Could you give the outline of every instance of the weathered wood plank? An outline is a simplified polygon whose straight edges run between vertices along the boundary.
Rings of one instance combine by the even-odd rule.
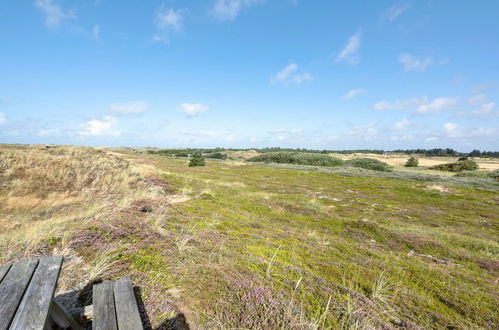
[[[113,282],[105,282],[100,284],[93,286],[93,315],[92,330],[117,330],[116,312],[115,307],[113,291]]]
[[[7,273],[11,266],[11,264],[3,264],[5,265],[0,265],[0,283],[1,283],[4,277]]]
[[[130,278],[121,278],[114,283],[114,293],[118,325],[120,330],[132,330],[143,329],[143,327],[132,285]]]
[[[50,313],[50,322],[52,322],[52,328],[48,326],[49,329],[58,329],[85,330],[84,326],[80,325],[68,311],[60,304],[54,300],[52,306]]]
[[[26,260],[20,262],[14,263],[9,271],[5,276],[3,280],[0,284],[0,330],[4,330],[8,328],[12,320],[20,302],[29,284],[39,260]]]
[[[32,330],[43,329],[49,315],[50,310],[57,282],[62,264],[62,256],[52,256],[46,257],[40,259],[37,267],[12,322],[10,329],[23,330]]]

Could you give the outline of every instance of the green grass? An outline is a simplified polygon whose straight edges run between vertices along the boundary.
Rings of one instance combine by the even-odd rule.
[[[350,167],[331,167],[288,164],[258,164],[206,159],[206,167],[188,167],[186,159],[154,155],[125,153],[115,157],[125,158],[132,168],[146,163],[145,175],[164,185],[166,190],[147,188],[155,194],[130,196],[132,188],[116,202],[103,195],[107,203],[92,212],[78,212],[78,216],[63,226],[70,236],[65,238],[52,234],[46,238],[36,254],[74,250],[78,257],[66,258],[68,265],[60,276],[71,278],[67,273],[76,260],[83,259],[104,280],[128,275],[141,289],[141,294],[153,324],[160,324],[172,314],[183,312],[192,328],[314,328],[356,328],[367,329],[400,326],[408,328],[497,328],[499,321],[497,287],[499,250],[498,193],[499,183],[489,178],[461,178],[416,168],[382,172]],[[85,274],[87,269],[78,264],[74,274]],[[20,216],[9,209],[12,221],[20,222]],[[153,212],[140,212],[140,206],[150,205]],[[5,223],[3,228],[9,231],[12,225]]]
[[[292,152],[269,152],[253,157],[248,160],[252,162],[277,163],[287,164],[308,165],[330,167],[335,166],[339,166],[343,164],[343,161],[337,158],[329,156],[324,154],[314,153]]]
[[[191,308],[198,310],[199,324],[233,327],[249,327],[254,319],[270,326],[345,327],[379,327],[400,320],[405,324],[436,328],[445,327],[492,327],[498,323],[495,279],[498,270],[480,268],[479,262],[497,260],[499,254],[496,192],[451,186],[452,193],[434,190],[427,183],[403,179],[329,173],[251,165],[233,167],[223,163],[208,161],[206,168],[188,169],[184,163],[171,159],[151,158],[151,162],[166,173],[164,179],[175,183],[179,191],[188,189],[194,198],[173,208],[165,225],[178,233],[178,226],[192,227],[190,248],[181,254],[189,261],[167,270],[173,273],[169,284],[191,293],[183,299]],[[276,323],[266,323],[269,314]],[[259,308],[249,308],[255,304],[264,304]],[[261,294],[261,300],[256,296],[255,290]],[[229,298],[232,304],[223,303]]]

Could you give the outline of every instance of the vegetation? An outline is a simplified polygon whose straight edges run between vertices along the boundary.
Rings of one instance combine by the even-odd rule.
[[[269,152],[249,159],[249,161],[254,162],[276,163],[291,164],[305,165],[318,166],[327,166],[325,167],[339,166],[343,164],[343,161],[337,158],[322,154],[310,153],[286,152]]]
[[[411,156],[407,161],[404,166],[407,167],[418,167],[419,162],[417,158],[413,156]]]
[[[266,165],[240,162],[207,160],[209,166],[198,168],[187,167],[183,158],[76,147],[58,147],[51,149],[0,146],[0,263],[49,254],[64,254],[65,260],[59,283],[58,301],[71,308],[82,307],[88,283],[129,275],[141,290],[141,295],[153,328],[168,328],[184,315],[191,328],[339,329],[420,328],[497,328],[499,317],[497,302],[497,279],[499,275],[498,212],[497,196],[499,184],[491,179],[456,177],[440,173],[446,181],[412,180],[420,169],[388,172],[378,172],[349,167],[314,167],[290,164]],[[465,182],[490,182],[490,191],[456,185]]]
[[[490,178],[499,181],[499,170],[494,170],[496,171],[464,171],[460,173],[455,174],[456,177],[477,178]]]
[[[189,163],[189,167],[201,166],[205,166],[205,160],[201,153],[198,152],[194,152],[192,156]]]
[[[225,160],[229,157],[228,156],[226,153],[216,152],[215,153],[211,153],[204,155],[205,158],[212,159],[216,159]]]
[[[448,163],[436,165],[431,167],[431,169],[437,170],[454,172],[471,171],[478,169],[478,167],[477,163],[473,160],[468,159],[452,163]]]
[[[367,158],[356,158],[348,160],[344,162],[344,164],[349,166],[361,168],[369,170],[387,172],[392,170],[391,166],[381,161],[375,159]]]

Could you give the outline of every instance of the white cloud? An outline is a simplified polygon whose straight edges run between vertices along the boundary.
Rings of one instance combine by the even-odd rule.
[[[428,57],[424,59],[420,59],[410,54],[405,53],[400,55],[399,60],[400,63],[403,64],[405,72],[406,71],[414,71],[421,72],[426,71],[428,67],[436,63],[434,61],[431,57]]]
[[[384,100],[377,103],[373,106],[374,110],[379,110],[377,111],[386,110],[400,110],[412,108],[416,106],[421,105],[427,102],[428,98],[426,97],[423,97],[419,98],[413,98],[405,100],[397,100],[393,102],[389,102]]]
[[[299,74],[297,73],[298,67],[295,63],[291,63],[275,75],[271,77],[270,82],[274,84],[279,83],[286,85],[293,83],[294,84],[301,84],[301,83],[313,80],[313,76],[306,72]]]
[[[455,137],[461,134],[462,127],[458,124],[454,123],[446,123],[443,125],[443,129],[445,133],[448,137]]]
[[[407,119],[405,118],[395,123],[392,127],[393,130],[403,130],[407,128],[410,124],[410,121]]]
[[[378,129],[374,126],[376,126],[376,122],[371,122],[371,123],[364,125],[354,125],[351,129],[346,132],[346,134],[352,137],[367,140],[372,140],[377,138],[378,136]]]
[[[439,97],[432,100],[428,99],[429,98],[425,96],[420,98],[412,98],[405,100],[397,100],[393,102],[389,102],[384,100],[374,104],[373,108],[378,111],[385,110],[398,110],[411,109],[415,108],[415,113],[421,115],[435,113],[447,108],[450,108],[458,103],[458,99],[453,97]]]
[[[214,4],[214,8],[215,16],[220,20],[232,20],[236,18],[244,8],[251,6],[263,1],[261,0],[215,0]]]
[[[448,122],[450,123],[446,123],[442,126],[445,136],[449,138],[478,138],[491,137],[497,133],[497,129],[491,128],[480,128],[482,127],[474,128],[464,127],[456,123],[452,123]]]
[[[0,112],[0,125],[4,123],[6,121],[6,117],[4,113],[2,112]]]
[[[82,136],[120,136],[122,132],[112,129],[115,123],[115,119],[110,116],[105,116],[102,120],[94,119],[89,121],[81,126],[83,130],[78,133]]]
[[[473,115],[481,115],[490,114],[495,108],[496,104],[493,102],[487,102],[489,103],[484,103],[479,106],[481,107],[473,111],[472,112]]]
[[[342,50],[336,58],[335,62],[346,62],[352,64],[357,64],[359,61],[359,57],[358,52],[360,48],[361,44],[361,34],[360,29],[356,34],[352,35],[349,39],[346,46]]]
[[[148,108],[148,104],[146,102],[140,101],[133,101],[129,102],[116,102],[109,105],[108,108],[110,111],[121,114],[137,114],[145,112]]]
[[[417,107],[416,112],[418,114],[430,114],[439,112],[439,111],[453,106],[457,104],[458,103],[458,99],[456,98],[444,97],[434,98],[431,102],[428,102]]]
[[[208,107],[205,105],[198,103],[185,103],[181,104],[181,110],[186,116],[191,117],[196,116],[200,114],[205,113],[208,111]]]
[[[474,104],[483,103],[487,101],[487,98],[485,94],[478,94],[480,95],[476,95],[470,98],[469,98],[468,102],[471,104]]]
[[[355,90],[351,90],[344,95],[343,98],[347,99],[351,99],[359,95],[367,92],[367,90],[365,89],[353,89]]]
[[[34,6],[41,10],[45,16],[45,20],[44,22],[46,26],[57,26],[61,24],[64,20],[75,19],[76,16],[73,10],[64,11],[62,8],[55,4],[53,0],[37,0],[34,2]]]
[[[395,20],[410,7],[410,3],[403,1],[402,1],[392,5],[392,6],[385,11],[383,16],[386,20],[393,21]]]
[[[91,32],[92,38],[97,39],[101,38],[100,37],[100,27],[98,25],[94,25],[92,29],[92,34]]]
[[[165,29],[171,27],[177,31],[181,31],[181,25],[183,18],[183,10],[176,10],[172,8],[168,8],[163,4],[155,11],[155,22],[156,26],[160,29]]]

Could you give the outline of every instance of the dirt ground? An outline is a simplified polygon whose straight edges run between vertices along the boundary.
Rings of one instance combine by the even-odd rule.
[[[377,159],[386,163],[392,166],[403,166],[408,158],[408,155],[398,154],[385,155],[373,154],[362,154],[358,153],[349,155],[337,154],[333,153],[332,156],[345,160],[356,158],[372,158]],[[428,167],[444,163],[455,162],[459,158],[455,157],[428,157],[422,156],[418,158],[419,162],[419,166]],[[479,166],[480,170],[489,170],[491,171],[499,169],[499,159],[487,158],[475,158],[475,160]]]

